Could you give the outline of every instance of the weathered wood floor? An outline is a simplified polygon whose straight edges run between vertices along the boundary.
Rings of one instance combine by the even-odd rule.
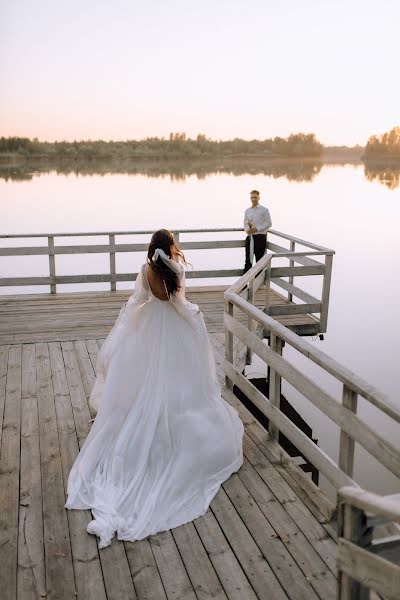
[[[132,292],[128,291],[106,292],[22,295],[12,296],[0,296],[0,344],[70,340],[76,339],[79,330],[79,337],[88,339],[105,337],[114,323],[122,306]],[[223,296],[224,286],[212,286],[199,289],[192,288],[187,294],[188,300],[198,303],[204,315],[210,333],[223,331],[223,319],[224,303]],[[298,334],[306,333],[312,336],[315,332],[316,321],[310,314],[276,317],[281,323],[296,330]],[[282,296],[271,290],[271,304],[286,304],[287,300]],[[265,306],[265,289],[260,289],[256,295],[256,301],[259,306]]]
[[[89,430],[91,416],[87,401],[94,381],[97,354],[104,337],[82,335],[75,328],[75,339],[56,340],[57,331],[48,326],[46,340],[43,334],[36,341],[32,330],[24,340],[22,326],[18,336],[26,342],[0,346],[0,508],[0,578],[2,599],[60,598],[141,600],[176,599],[274,600],[278,599],[310,600],[319,598],[327,600],[336,598],[336,547],[331,526],[281,462],[279,447],[269,439],[265,431],[239,402],[231,398],[245,424],[244,452],[245,460],[243,467],[223,485],[205,516],[178,528],[134,543],[125,543],[114,540],[111,546],[99,551],[95,537],[86,534],[86,525],[91,518],[89,511],[68,511],[64,509],[66,483],[70,468]],[[224,336],[210,321],[210,332],[221,382]]]

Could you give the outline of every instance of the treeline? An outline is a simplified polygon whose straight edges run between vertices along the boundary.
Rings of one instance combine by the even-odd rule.
[[[116,158],[120,159],[139,158],[171,158],[176,157],[191,158],[240,156],[247,155],[271,157],[322,157],[323,147],[314,134],[297,133],[285,138],[277,137],[270,139],[249,141],[238,138],[226,141],[212,140],[200,133],[195,139],[188,138],[185,133],[171,133],[168,139],[155,137],[141,140],[113,141],[78,141],[42,142],[37,139],[33,139],[18,137],[0,137],[0,154],[33,157],[80,159],[109,159]]]
[[[368,140],[363,157],[367,160],[384,158],[388,159],[392,158],[398,160],[400,159],[400,127],[395,127],[390,131],[379,136],[373,135]]]

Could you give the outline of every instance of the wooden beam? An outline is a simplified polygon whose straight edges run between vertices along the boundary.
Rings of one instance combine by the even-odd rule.
[[[354,455],[355,443],[353,438],[342,429],[340,434],[339,457],[339,467],[351,477],[353,477],[354,461]],[[343,387],[342,405],[349,409],[355,414],[357,414],[357,394],[345,385]]]
[[[307,303],[311,304],[320,302],[318,299],[299,288],[299,287],[295,286],[281,278],[273,278],[271,282],[289,292],[289,301],[292,301],[292,296],[296,297]],[[293,277],[290,278],[293,279]]]
[[[272,268],[271,274],[271,278],[281,277],[300,276],[323,275],[325,269],[324,264],[320,266],[312,266],[290,267],[276,267]]]
[[[325,269],[323,281],[322,298],[321,300],[322,304],[321,318],[320,319],[321,332],[326,332],[327,328],[328,314],[330,294],[332,267],[333,256],[328,254],[325,258]]]
[[[233,335],[226,327],[225,332],[225,358],[229,363],[233,363],[234,356],[233,351],[234,353],[233,346]],[[225,299],[225,313],[231,318],[233,318],[233,306],[231,302],[227,299]],[[225,383],[228,389],[232,389],[233,387],[232,381],[226,376]]]
[[[377,556],[349,541],[340,537],[338,541],[338,566],[341,571],[351,578],[359,582],[364,586],[373,590],[389,600],[399,600],[400,596],[400,566],[397,565],[381,557]],[[339,600],[346,600],[351,597],[347,595],[339,595]]]
[[[110,254],[109,257],[110,265],[111,287],[111,291],[115,291],[116,289],[116,282],[113,278],[116,274],[116,266],[115,253],[116,249],[115,242],[115,235],[110,234],[109,239],[109,244],[110,248],[109,250]]]
[[[321,313],[321,303],[317,303],[310,304],[292,304],[276,305],[270,306],[268,314],[271,316],[292,315],[299,314],[304,314]]]
[[[269,376],[269,399],[272,405],[280,411],[281,380],[279,373],[274,368],[270,367]],[[274,334],[272,334],[270,340],[270,349],[281,357],[282,354],[282,340]],[[271,419],[270,419],[268,430],[272,439],[279,441],[279,430]]]
[[[54,237],[49,235],[48,240],[48,246],[49,264],[50,286],[50,290],[52,294],[56,293],[56,271],[55,267],[54,244]]]
[[[382,496],[352,486],[350,487],[345,487],[340,489],[338,493],[339,500],[345,502],[362,510],[376,515],[380,515],[386,518],[386,519],[400,523],[400,500]]]
[[[276,334],[291,346],[320,366],[333,376],[393,419],[395,422],[400,423],[400,410],[390,402],[387,397],[374,387],[364,380],[307,341],[303,339],[286,327],[270,317],[261,310],[252,306],[238,295],[229,290],[225,292],[225,297],[230,299],[234,306],[240,309],[246,314],[251,312],[253,319],[259,323],[265,330]]]
[[[400,477],[400,456],[397,448],[380,436],[347,408],[338,403],[335,398],[331,396],[290,363],[279,356],[236,320],[225,313],[224,318],[225,328],[231,332],[250,348],[282,377],[300,392],[353,439],[359,443],[374,457],[398,477]]]
[[[290,419],[279,410],[248,380],[236,370],[229,362],[225,360],[224,365],[224,370],[227,376],[234,384],[238,386],[241,390],[267,418],[273,421],[279,429],[311,462],[330,481],[334,487],[339,488],[345,482],[349,485],[355,485],[354,481],[339,469],[333,460],[295,425],[294,425]]]
[[[270,229],[269,233],[290,241],[293,241],[299,244],[317,251],[321,251],[330,253],[334,255],[334,251],[319,245],[314,244],[291,235],[280,232],[276,230]]]

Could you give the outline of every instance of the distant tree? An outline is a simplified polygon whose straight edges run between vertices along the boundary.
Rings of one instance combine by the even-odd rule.
[[[365,148],[364,159],[381,158],[383,157],[400,159],[400,127],[395,127],[388,132],[386,132],[380,136],[373,135],[369,138]]]

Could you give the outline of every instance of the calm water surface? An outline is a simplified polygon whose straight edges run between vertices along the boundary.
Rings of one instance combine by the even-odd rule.
[[[261,202],[270,208],[274,228],[335,250],[328,329],[325,341],[311,340],[317,346],[386,393],[393,404],[400,405],[400,375],[399,258],[400,191],[366,179],[362,168],[357,166],[324,166],[312,181],[290,181],[286,178],[261,175],[208,175],[201,179],[193,175],[183,179],[116,174],[86,176],[45,174],[28,181],[0,181],[1,207],[1,233],[17,233],[156,229],[160,227],[187,228],[240,227],[251,188],[261,190]],[[286,394],[312,427],[321,447],[336,459],[338,452],[339,429],[288,386],[284,386]],[[399,491],[398,481],[367,454],[356,449],[355,477],[362,486],[385,493]],[[216,266],[235,268],[243,266],[243,251],[239,249],[224,251],[194,251],[187,254],[195,269]],[[57,273],[62,274],[108,272],[108,256],[57,256]],[[48,275],[48,263],[45,257],[1,258],[0,267],[3,276]],[[400,428],[362,401],[359,406],[361,416],[377,431],[400,448]],[[340,389],[331,379],[294,352],[285,349],[285,355],[332,393],[340,394]],[[117,269],[122,272],[137,270],[145,256],[117,255]],[[82,286],[60,286],[60,291],[82,289]],[[13,293],[12,289],[2,289],[0,293]],[[78,242],[79,238],[67,242]]]

